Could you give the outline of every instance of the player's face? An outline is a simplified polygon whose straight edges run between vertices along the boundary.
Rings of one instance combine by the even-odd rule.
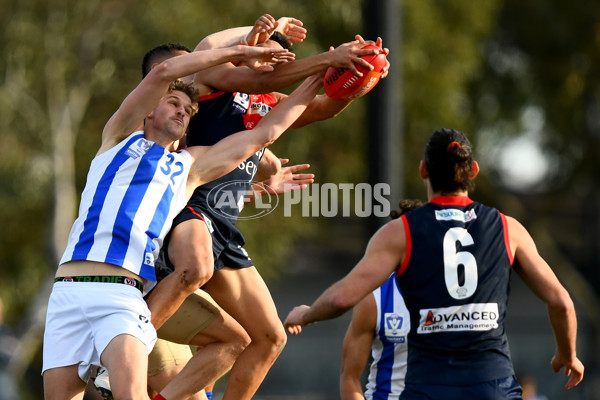
[[[182,138],[187,128],[193,111],[192,102],[188,96],[183,92],[175,90],[164,97],[159,105],[154,112],[155,123],[162,127],[165,133],[167,133],[170,139],[174,140],[178,140]]]

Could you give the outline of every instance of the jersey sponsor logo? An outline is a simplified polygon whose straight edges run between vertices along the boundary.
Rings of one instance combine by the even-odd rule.
[[[262,116],[263,117],[273,108],[267,104],[260,102],[256,102],[258,103],[253,103],[250,107],[250,113],[254,114],[258,114]]]
[[[136,159],[142,156],[147,153],[149,149],[153,146],[154,143],[143,138],[141,138],[136,141],[126,150],[125,154],[129,157]]]
[[[404,323],[405,320],[403,316],[396,313],[384,313],[384,321],[385,325],[384,330],[384,334],[387,340],[391,342],[398,343],[405,343],[408,332]]]
[[[436,220],[441,220],[446,221],[453,220],[466,223],[477,218],[476,214],[473,208],[464,212],[457,209],[445,209],[443,210],[436,210],[435,213]]]
[[[214,232],[214,228],[212,222],[212,220],[207,216],[203,213],[201,213],[202,217],[203,217],[204,221],[206,224],[208,229],[211,234]]]
[[[498,323],[499,315],[497,303],[473,303],[458,306],[430,309],[421,309],[419,325],[417,329],[417,334],[426,334],[438,332],[471,331],[487,331],[498,328]]]
[[[239,113],[244,114],[246,113],[250,105],[250,97],[249,95],[245,93],[241,93],[237,92],[238,93],[235,93],[232,105]]]
[[[256,173],[257,169],[257,164],[252,160],[246,160],[236,167],[240,170],[245,171],[248,176],[250,181],[253,178]]]
[[[258,166],[252,156],[240,163],[237,168],[242,171],[245,171],[248,176],[248,182],[251,182],[255,175],[257,171]],[[265,147],[254,154],[258,159],[259,163],[265,151]]]

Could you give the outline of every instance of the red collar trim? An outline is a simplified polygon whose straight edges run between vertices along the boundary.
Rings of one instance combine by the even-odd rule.
[[[198,101],[202,101],[212,99],[220,96],[224,94],[226,92],[222,91],[218,91],[216,92],[215,92],[204,95],[198,97]]]
[[[438,196],[429,201],[440,205],[453,205],[466,206],[472,204],[473,200],[466,196]]]

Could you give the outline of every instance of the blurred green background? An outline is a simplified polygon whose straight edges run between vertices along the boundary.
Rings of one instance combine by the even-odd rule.
[[[516,369],[532,374],[550,399],[599,399],[600,309],[600,274],[596,273],[600,250],[600,1],[586,0],[573,3],[556,0],[396,0],[398,37],[383,37],[384,42],[397,51],[390,55],[396,79],[384,79],[372,93],[389,84],[399,106],[400,125],[397,134],[400,144],[395,155],[403,179],[391,183],[402,197],[425,199],[425,191],[416,171],[426,139],[434,129],[449,127],[465,131],[473,143],[482,170],[472,197],[521,220],[534,236],[540,250],[575,299],[580,323],[579,350],[587,370],[583,385],[567,393],[562,376],[552,376],[549,361],[553,353],[552,337],[542,304],[517,283],[509,311],[515,316],[507,322]],[[242,1],[88,0],[0,0],[0,271],[0,297],[4,305],[2,379],[0,387],[16,382],[17,399],[41,399],[41,329],[50,283],[76,211],[90,161],[98,149],[103,125],[141,77],[141,59],[148,49],[163,42],[180,42],[192,48],[207,34],[230,27],[253,24],[260,15],[292,16],[302,20],[309,33],[304,43],[294,46],[297,59],[322,52],[367,32],[365,13],[373,2],[354,0],[250,0]],[[283,319],[293,304],[311,302],[316,294],[350,269],[357,260],[371,231],[366,217],[304,217],[297,205],[291,216],[285,216],[281,207],[265,217],[238,222],[253,260],[271,286]],[[365,98],[356,101],[338,117],[287,134],[271,147],[275,154],[291,159],[291,163],[309,163],[318,183],[359,183],[369,181],[369,141],[373,136]],[[317,333],[313,342],[292,338],[257,396],[307,393],[308,398],[336,398],[340,346],[348,316],[338,321],[338,335],[329,332],[327,345],[319,353],[333,353],[331,360],[293,368],[300,344],[320,350]],[[314,295],[286,289],[290,282],[304,282],[309,277]],[[316,382],[314,371],[328,371],[327,380]]]

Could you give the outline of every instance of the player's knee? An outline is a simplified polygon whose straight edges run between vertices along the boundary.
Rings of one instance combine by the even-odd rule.
[[[264,338],[263,345],[267,346],[269,352],[272,356],[277,357],[281,352],[285,346],[287,342],[287,335],[282,325],[278,325],[276,329],[274,329],[266,334]]]
[[[192,293],[206,283],[212,276],[212,270],[193,268],[176,268],[174,273],[177,275],[178,281],[183,291],[187,292],[191,294]]]

